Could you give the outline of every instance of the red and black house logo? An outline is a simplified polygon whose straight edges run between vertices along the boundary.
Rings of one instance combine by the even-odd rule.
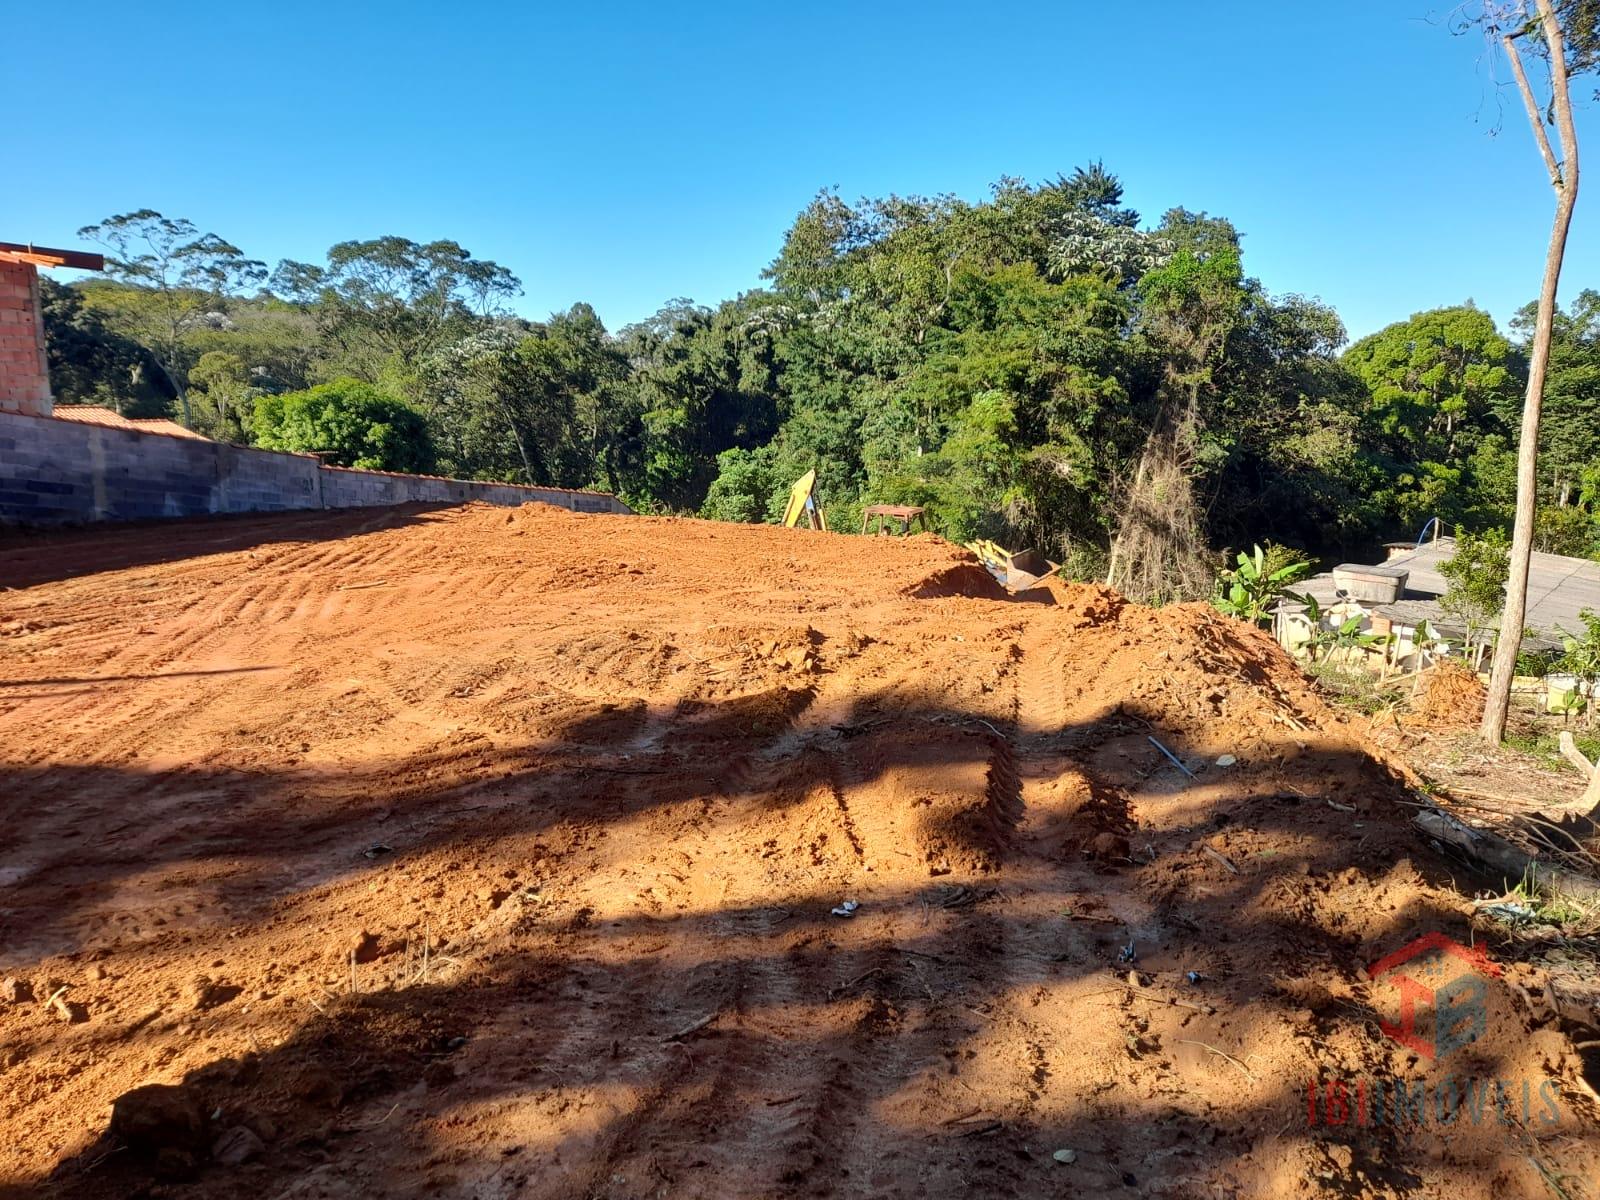
[[[1387,1036],[1431,1062],[1442,1060],[1479,1038],[1487,1028],[1488,980],[1501,978],[1501,967],[1490,961],[1482,947],[1467,947],[1443,934],[1434,931],[1420,937],[1372,964],[1367,973],[1374,985],[1390,985],[1398,992],[1398,1021],[1379,1019],[1380,1028]]]

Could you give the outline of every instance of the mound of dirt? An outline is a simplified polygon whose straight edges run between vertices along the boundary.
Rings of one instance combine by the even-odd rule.
[[[955,596],[1006,599],[1006,590],[986,568],[973,556],[968,554],[969,561],[959,561],[939,569],[901,589],[901,594],[911,599],[932,599]]]
[[[930,537],[872,539],[695,521],[469,507],[314,514],[52,535],[0,550],[0,568],[32,585],[3,595],[7,685],[0,692],[0,975],[18,982],[0,1002],[0,1194],[124,1198],[181,1186],[188,1197],[780,1195],[1448,1195],[1453,1200],[1544,1195],[1544,1178],[1600,1177],[1594,1112],[1577,1080],[1584,1067],[1558,1020],[1521,998],[1545,994],[1537,972],[1506,962],[1486,993],[1483,1035],[1451,1061],[1429,1059],[1379,1031],[1399,1013],[1400,988],[1367,968],[1430,934],[1484,947],[1469,904],[1412,828],[1393,769],[1319,699],[1268,635],[1197,605],[1148,610],[1100,587],[1050,582],[1051,605],[1010,599],[965,552]],[[1433,1088],[1466,1076],[1556,1087],[1555,1116],[1514,1141],[1499,1123],[1394,1131],[1332,1120],[1325,1097],[1375,1079]],[[206,1125],[163,1161],[127,1150],[130,1105],[175,1093]],[[39,1002],[66,987],[72,1022]]]
[[[1486,688],[1476,673],[1457,659],[1444,659],[1425,672],[1420,694],[1412,706],[1411,719],[1416,724],[1443,732],[1463,731],[1476,728],[1482,719],[1486,701]]]

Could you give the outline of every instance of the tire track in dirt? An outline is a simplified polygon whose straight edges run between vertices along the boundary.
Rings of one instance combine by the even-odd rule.
[[[380,548],[362,534],[390,520],[387,516],[372,519],[357,528],[354,542],[343,539],[295,543],[269,553],[245,552],[249,557],[234,556],[222,573],[231,580],[221,588],[210,589],[209,603],[204,593],[185,609],[184,616],[203,604],[208,611],[179,631],[164,637],[159,663],[166,666],[216,652],[216,645],[238,634],[238,625],[269,626],[291,619],[304,599],[334,590],[338,586],[333,572],[368,561]]]
[[[1061,732],[1067,723],[1068,703],[1065,688],[1064,655],[1060,647],[1064,638],[1055,621],[1035,620],[1026,634],[1018,640],[1012,667],[1015,682],[1014,703],[1018,733],[1024,738],[1052,738]]]
[[[769,817],[769,772],[783,769],[793,742],[806,740],[795,726],[811,705],[809,690],[785,708],[783,725],[766,742],[751,745],[709,775],[710,791],[696,803],[697,787],[686,779],[676,806],[652,810],[650,842],[659,846],[670,837],[670,849],[657,849],[654,891],[671,906],[681,897],[695,904],[684,916],[660,921],[660,956],[680,968],[670,978],[652,970],[629,983],[610,1003],[637,1012],[649,1005],[655,1015],[633,1022],[641,1031],[659,1027],[661,1035],[706,1022],[705,1028],[647,1053],[646,1077],[630,1084],[631,1108],[607,1133],[590,1169],[562,1195],[604,1188],[616,1178],[685,1182],[709,1170],[739,1194],[769,1194],[776,1181],[771,1148],[794,1137],[795,1099],[817,1088],[808,1056],[795,1054],[793,1014],[818,1001],[816,965],[803,957],[812,934],[782,932],[795,917],[791,909],[770,905],[750,909],[718,892],[715,881],[729,872],[727,841],[731,828],[758,826]],[[647,793],[654,772],[670,773],[670,747],[656,752],[653,767],[630,760],[642,774],[623,777]],[[671,728],[695,727],[693,707],[670,716]],[[616,1006],[608,1017],[615,1029]]]
[[[180,613],[152,630],[148,638],[149,656],[142,665],[152,668],[187,662],[203,649],[219,641],[240,640],[241,626],[259,625],[258,614],[286,584],[274,574],[253,575],[249,578],[227,587],[219,587],[199,596]]]
[[[749,1181],[737,1189],[745,1194],[793,1193],[822,1164],[863,1180],[882,1170],[882,1132],[872,1115],[877,1106],[939,1060],[940,1033],[911,1034],[904,1009],[928,986],[888,938],[876,937],[822,954],[814,934],[801,932],[785,940],[783,950],[770,949],[767,934],[783,918],[769,909],[746,913],[736,909],[709,917],[718,939],[748,939],[756,952],[733,956],[732,995],[712,1028],[732,1019],[744,1035],[695,1038],[690,1053],[698,1065],[692,1119],[681,1113],[687,1099],[652,1093],[652,1142],[698,1139],[703,1129],[718,1128],[718,1178]],[[917,772],[916,763],[896,761],[893,731],[845,740],[834,730],[829,707],[809,704],[755,753],[741,753],[719,768],[716,807],[676,830],[673,853],[682,859],[679,891],[693,891],[689,880],[718,861],[713,848],[742,823],[760,825],[775,787],[823,788],[857,875],[871,856],[889,852],[890,830],[861,831],[853,827],[851,790],[913,789],[912,777],[898,784],[893,777]],[[838,1020],[768,1016],[758,1014],[823,1013],[838,1003],[851,1004],[856,1012],[840,1029]],[[980,965],[994,948],[979,935],[956,954]],[[639,1163],[628,1158],[607,1160],[606,1169],[636,1179]],[[774,1146],[786,1147],[775,1164],[755,1171],[749,1164],[771,1162]],[[816,1048],[803,1056],[793,1053],[796,1037]],[[786,1021],[781,1030],[756,1036],[776,1020]],[[958,729],[943,736],[969,746]],[[735,841],[756,843],[755,830]],[[709,1070],[710,1088],[699,1086]]]
[[[853,852],[858,866],[865,864],[865,853],[863,843],[851,813],[838,762],[834,755],[822,752],[827,786],[839,814],[840,825]]]
[[[1015,832],[1026,813],[1016,751],[1014,746],[1015,728],[1014,724],[1005,732],[994,732],[989,739],[989,756],[985,774],[986,782],[985,795],[986,813],[998,848],[1003,850],[1012,847]]]
[[[53,706],[47,730],[17,721],[19,749],[58,774],[18,773],[14,802],[56,865],[3,892],[26,897],[3,936],[67,929],[73,953],[17,966],[30,979],[68,981],[92,1017],[74,1026],[22,1005],[12,1010],[25,1060],[6,1071],[0,1114],[19,1135],[0,1151],[0,1170],[37,1187],[63,1153],[93,1167],[55,1190],[118,1199],[152,1183],[93,1143],[111,1099],[152,1078],[238,1070],[260,1050],[260,1075],[224,1096],[227,1119],[265,1105],[281,1132],[246,1170],[206,1162],[187,1189],[208,1200],[261,1192],[517,1195],[1044,1195],[1115,1191],[1125,1170],[1147,1191],[1226,1179],[1248,1149],[1285,1191],[1326,1166],[1320,1141],[1279,1133],[1286,1113],[1190,1038],[1228,1051],[1264,1081],[1312,1063],[1357,1064],[1345,1007],[1355,942],[1456,909],[1405,879],[1381,894],[1328,868],[1342,856],[1392,853],[1404,818],[1363,810],[1360,842],[1321,804],[1262,789],[1317,787],[1358,753],[1331,734],[1309,752],[1251,708],[1287,695],[1314,719],[1294,682],[1258,688],[1249,671],[1280,671],[1272,648],[1223,637],[1185,607],[1117,616],[1103,593],[1062,587],[1060,610],[946,595],[956,551],[929,540],[874,542],[687,521],[585,519],[533,509],[436,514],[361,535],[351,518],[284,524],[299,541],[41,587],[40,623],[94,608],[114,630],[155,629],[154,640],[116,648],[134,665],[177,645],[187,669],[272,658],[291,670],[113,687]],[[417,921],[448,946],[451,969],[396,1004],[440,1026],[423,1053],[313,1015],[348,969],[338,956],[363,931],[410,941]],[[1260,748],[1171,803],[1148,781],[1144,720],[1162,737],[1255,737]],[[109,645],[104,630],[29,633],[25,674],[79,675]],[[1423,1188],[1484,1200],[1499,1148],[1443,1167],[1401,1147]],[[285,1088],[321,1062],[351,1065],[373,1091],[317,1111]],[[1089,845],[1131,797],[1151,806],[1135,850]],[[243,987],[233,1006],[196,1016],[183,990],[198,973]],[[1199,856],[1196,832],[1222,812],[1237,877]],[[1149,992],[1215,1002],[1215,1015],[1128,992],[1132,968]],[[129,577],[162,581],[155,603],[116,602]],[[1153,1135],[1177,1109],[1196,1114],[1180,1134]],[[1049,1163],[1056,1144],[1080,1149],[1071,1171]],[[72,765],[104,748],[111,773]],[[361,851],[381,837],[394,851],[368,861]],[[1191,992],[1184,968],[1218,976]],[[1132,930],[1141,961],[1117,960]]]
[[[792,969],[818,1010],[836,1013],[820,1030],[804,1090],[792,1104],[793,1130],[772,1185],[776,1192],[822,1192],[813,1180],[845,1178],[865,1193],[887,1174],[902,1179],[925,1176],[930,1169],[958,1174],[978,1186],[1005,1188],[1005,1172],[974,1168],[966,1161],[968,1145],[953,1136],[943,1143],[912,1152],[892,1124],[884,1125],[885,1106],[912,1105],[960,1040],[967,980],[982,979],[984,989],[1005,987],[1005,935],[997,924],[963,915],[952,930],[932,941],[939,951],[915,960],[915,945],[928,942],[926,899],[915,896],[886,900],[890,908],[879,915],[869,893],[865,910],[841,930],[873,930],[819,956],[791,956]],[[891,726],[846,739],[826,756],[828,789],[841,802],[841,821],[858,806],[852,798],[860,793],[865,812],[893,812],[884,797],[914,796],[925,789],[918,754],[901,752],[899,731]],[[880,824],[859,828],[851,818],[850,840],[862,862],[881,862],[904,846],[904,829]],[[988,785],[999,751],[980,775],[976,761],[968,773],[973,789],[965,801],[945,800],[954,811],[979,811],[991,802]],[[960,728],[947,728],[939,735],[945,746],[971,746]],[[902,679],[911,680],[927,672],[929,663],[904,663]]]

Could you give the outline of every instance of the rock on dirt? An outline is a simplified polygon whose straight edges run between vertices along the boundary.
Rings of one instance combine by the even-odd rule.
[[[200,1011],[212,1009],[227,1003],[237,997],[243,990],[239,987],[201,975],[194,979],[190,987],[190,998],[195,1010]]]
[[[191,1155],[204,1147],[207,1140],[208,1122],[204,1103],[194,1089],[178,1085],[150,1084],[135,1089],[117,1098],[112,1107],[110,1132],[125,1143],[131,1152],[142,1157],[156,1158],[165,1150]]]
[[[265,1151],[265,1144],[257,1134],[247,1127],[239,1126],[227,1131],[220,1136],[212,1147],[212,1158],[221,1165],[238,1166],[257,1158]]]
[[[1130,846],[1127,838],[1111,832],[1102,832],[1094,836],[1090,841],[1087,850],[1090,856],[1100,861],[1111,862],[1128,860],[1130,853]]]
[[[290,1093],[300,1102],[317,1108],[336,1108],[342,1104],[345,1096],[345,1087],[333,1073],[323,1068],[313,1066],[305,1069],[289,1082]]]
[[[359,964],[366,964],[374,961],[380,956],[381,940],[378,935],[364,930],[354,939],[351,950],[355,961]]]
[[[8,978],[0,983],[0,1000],[10,1004],[20,1004],[28,1002],[34,999],[34,993],[32,987],[27,981],[16,978]]]
[[[48,1009],[56,1018],[70,1024],[78,1024],[88,1020],[88,1009],[83,1003],[70,1000],[58,991],[48,1001]]]

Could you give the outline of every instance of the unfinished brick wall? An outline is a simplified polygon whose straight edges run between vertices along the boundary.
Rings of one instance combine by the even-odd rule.
[[[43,325],[40,308],[37,270],[33,264],[0,260],[0,411],[49,417],[52,410]]]

